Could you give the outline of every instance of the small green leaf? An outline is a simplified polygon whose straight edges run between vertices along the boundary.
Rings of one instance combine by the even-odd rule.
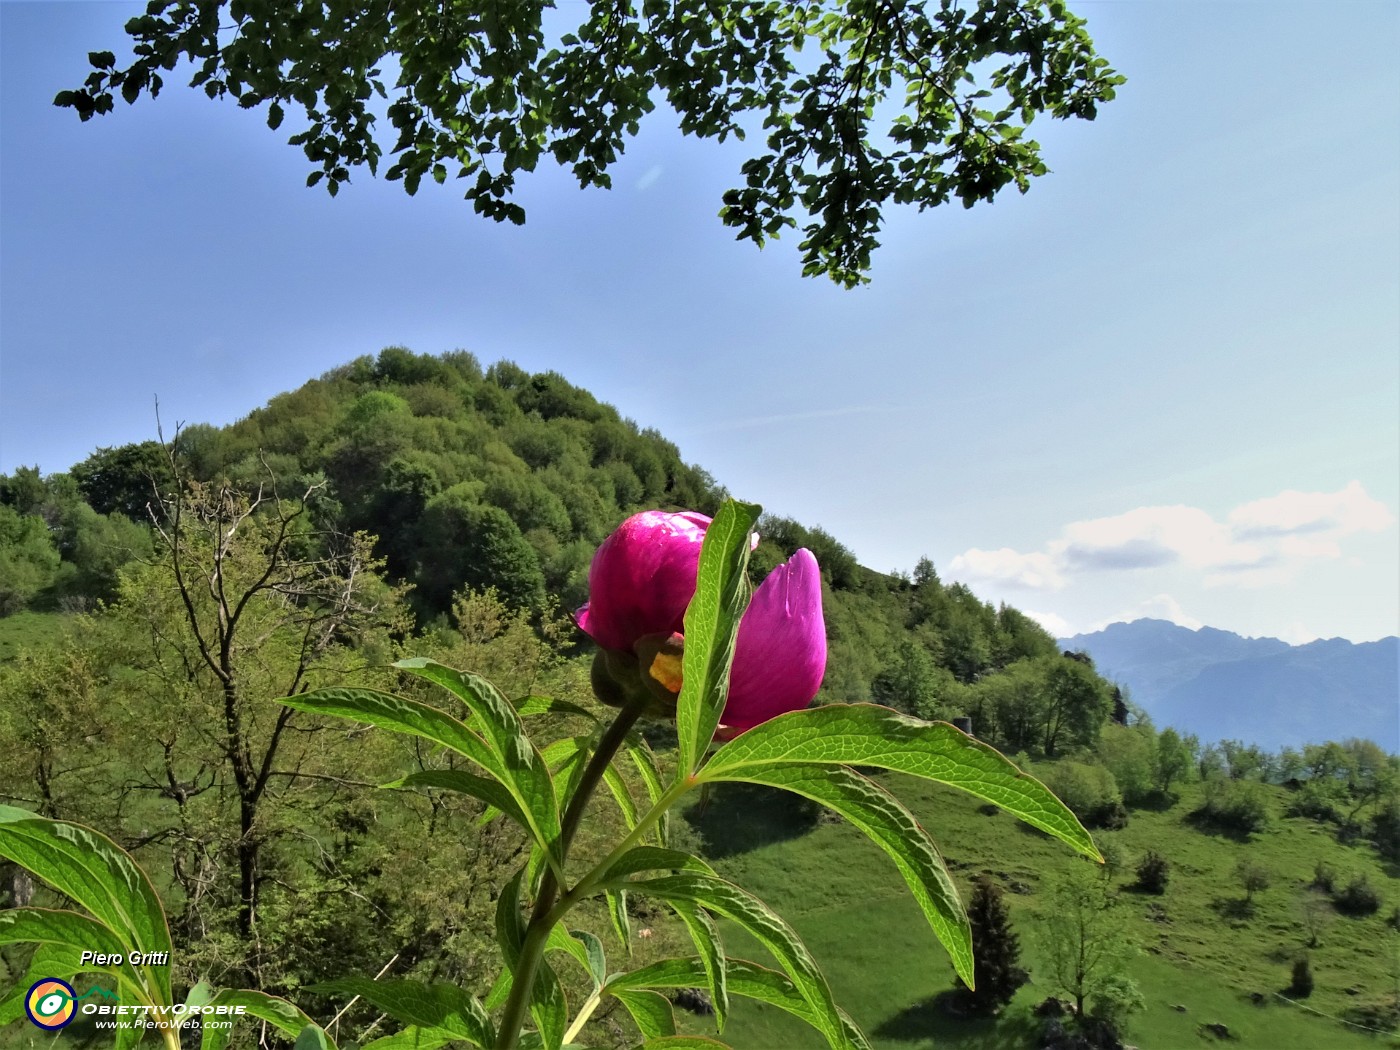
[[[314,1024],[309,1024],[301,1030],[295,1041],[293,1050],[331,1050],[333,1045],[324,1030]]]
[[[211,1001],[215,993],[215,989],[206,980],[200,980],[190,989],[184,1002],[187,1008],[202,1007]]]
[[[561,985],[554,970],[544,958],[538,964],[534,988],[532,992],[530,1010],[546,1050],[560,1050],[567,1025],[567,1005]]]
[[[563,952],[575,960],[583,970],[591,976],[595,968],[595,959],[590,956],[589,949],[579,933],[571,933],[560,923],[551,928],[546,944],[546,951]]]
[[[435,1050],[451,1042],[460,1041],[460,1037],[442,1029],[421,1029],[416,1026],[409,1026],[394,1034],[376,1039],[362,1046],[360,1050]]]
[[[400,779],[379,786],[384,789],[435,788],[467,795],[485,802],[497,812],[504,812],[522,828],[529,828],[528,819],[515,799],[506,788],[497,781],[473,775],[462,770],[443,769],[416,772]]]
[[[763,944],[780,963],[814,1013],[814,1024],[834,1047],[852,1048],[856,1045],[848,1038],[843,1020],[826,981],[806,947],[788,924],[761,901],[738,886],[716,877],[692,872],[633,883],[634,890],[663,899],[675,906],[689,903],[712,911],[736,922]],[[715,1002],[718,1022],[720,1003]]]
[[[641,989],[620,989],[612,993],[625,1007],[645,1038],[676,1035],[675,1017],[670,1001],[658,993]]]
[[[513,971],[521,950],[525,934],[525,925],[521,910],[521,885],[526,871],[522,867],[503,887],[498,899],[495,917],[496,937],[508,968]]]
[[[80,958],[83,951],[124,958],[128,950],[120,938],[105,926],[93,919],[73,911],[32,908],[13,908],[0,912],[0,945],[29,943],[65,946],[75,950]],[[155,1006],[170,1005],[158,998],[158,990],[146,987],[136,971],[124,961],[119,966],[102,968],[119,976],[124,987],[139,997],[141,1002]],[[55,974],[47,976],[66,978],[72,974]]]
[[[684,617],[685,646],[682,661],[682,686],[677,702],[676,724],[679,742],[678,781],[691,775],[711,742],[728,697],[729,677],[740,620],[751,596],[746,572],[752,529],[762,509],[757,505],[726,500],[706,530],[699,561],[696,590]]]
[[[766,768],[797,764],[876,766],[954,786],[996,804],[1095,860],[1102,860],[1090,836],[1070,810],[1041,783],[1020,770],[998,752],[946,723],[929,723],[871,704],[835,704],[781,715],[750,730],[718,749],[698,778],[700,782],[761,776]]]
[[[627,851],[599,876],[598,885],[619,885],[628,876],[639,872],[663,870],[667,871],[680,870],[693,871],[708,875],[714,875],[713,869],[702,859],[680,851],[650,846],[639,846]]]
[[[639,814],[625,781],[616,766],[611,763],[604,770],[604,779],[622,814],[627,830],[635,828],[639,820]]]
[[[724,948],[718,929],[713,920],[703,908],[691,901],[674,899],[667,901],[688,930],[702,965],[705,981],[714,1010],[717,1030],[722,1030],[729,1014],[729,1003]]]
[[[593,982],[595,990],[601,987],[607,976],[606,959],[602,943],[595,935],[587,931],[569,931],[569,939],[583,947],[583,963]]]
[[[148,877],[135,861],[108,837],[81,825],[44,818],[22,809],[0,805],[0,856],[14,861],[67,896],[91,914],[117,938],[127,951],[170,952],[171,941],[164,911]],[[140,968],[161,1006],[171,1004],[170,967],[153,966]]]
[[[615,932],[621,945],[630,959],[631,956],[631,941],[630,918],[627,912],[627,897],[626,890],[607,890],[606,897],[610,918]]]
[[[628,754],[646,785],[649,800],[654,805],[659,802],[665,790],[662,776],[658,767],[655,754],[648,743],[638,733],[629,733],[625,747]],[[669,840],[670,809],[662,813],[656,829],[657,840],[660,845],[665,846]]]
[[[284,698],[278,702],[293,709],[348,718],[404,734],[421,737],[457,752],[479,766],[505,787],[516,800],[520,814],[526,818],[525,827],[546,850],[553,866],[562,871],[559,822],[554,787],[542,758],[524,738],[518,716],[503,699],[499,701],[519,731],[519,740],[514,740],[509,726],[495,725],[490,717],[481,719],[491,739],[489,743],[463,723],[444,712],[415,700],[362,688],[330,688]],[[494,703],[483,703],[482,707],[497,712]],[[420,670],[428,672],[428,660]],[[454,675],[450,668],[441,669]]]
[[[427,984],[410,980],[383,981],[360,977],[348,977],[312,986],[313,991],[360,997],[397,1020],[424,1030],[442,1030],[458,1040],[465,1040],[486,1049],[494,1045],[496,1037],[494,1026],[481,1003],[457,986],[443,983]]]
[[[733,994],[777,1006],[816,1028],[815,1014],[809,1004],[798,992],[792,980],[782,973],[745,960],[730,958],[725,961],[727,986]],[[664,959],[633,972],[613,977],[605,988],[605,992],[611,994],[617,989],[638,988],[692,988],[707,980],[706,970],[698,959]],[[848,1043],[862,1050],[871,1050],[864,1036],[843,1011],[842,1015]]]
[[[245,1006],[247,1015],[269,1023],[294,1039],[299,1038],[307,1026],[314,1026],[314,1021],[297,1007],[285,999],[256,991],[243,989],[233,990],[226,989],[218,992],[211,999],[209,1005],[218,1006]],[[221,1047],[226,1044],[231,1032],[225,1029],[213,1029],[205,1027],[203,1047],[211,1047],[210,1035],[218,1037],[214,1045]],[[335,1043],[325,1036],[325,1046],[330,1050],[335,1050]]]

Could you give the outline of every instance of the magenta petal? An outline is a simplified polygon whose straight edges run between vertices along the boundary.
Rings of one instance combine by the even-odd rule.
[[[710,518],[693,512],[671,513],[649,510],[629,517],[606,539],[595,554],[589,573],[589,601],[576,615],[580,627],[604,648],[628,651],[641,636],[682,632],[684,613],[695,590],[700,549]]]
[[[726,726],[745,730],[785,712],[805,708],[820,688],[825,668],[827,649],[821,602],[821,575],[815,558],[809,550],[799,549],[788,562],[775,568],[755,593],[739,629],[728,700],[722,720]]]

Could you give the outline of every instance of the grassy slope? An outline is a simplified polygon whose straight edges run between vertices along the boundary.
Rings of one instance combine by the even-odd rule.
[[[64,614],[52,612],[32,612],[27,611],[0,618],[0,663],[12,660],[21,649],[33,648],[41,644],[56,632],[64,630],[69,618]]]
[[[1316,861],[1325,858],[1341,875],[1364,870],[1386,898],[1380,914],[1364,920],[1334,917],[1311,956],[1317,987],[1307,1005],[1332,1016],[1382,996],[1397,983],[1396,938],[1381,919],[1400,901],[1400,882],[1385,875],[1370,849],[1341,846],[1308,821],[1276,819],[1271,829],[1247,844],[1198,832],[1182,821],[1197,798],[1191,788],[1168,812],[1135,812],[1128,828],[1095,836],[1122,849],[1129,868],[1116,881],[1131,882],[1131,865],[1150,847],[1168,854],[1174,866],[1164,898],[1125,894],[1142,952],[1131,968],[1148,1006],[1130,1025],[1130,1039],[1146,1050],[1198,1046],[1214,1041],[1196,1031],[1204,1023],[1224,1023],[1240,1037],[1232,1046],[1306,1050],[1390,1045],[1388,1041],[1313,1015],[1271,995],[1288,984],[1291,961],[1305,944],[1301,910]],[[1007,893],[1032,979],[999,1022],[953,1021],[929,1002],[952,983],[952,969],[887,858],[848,827],[825,824],[809,834],[717,860],[722,873],[754,891],[793,923],[823,966],[840,1001],[880,1047],[1012,1048],[1036,1045],[1030,1007],[1054,991],[1037,960],[1033,927],[1043,877],[1076,861],[1066,849],[1003,814],[986,815],[968,795],[900,778],[888,783],[934,834],[961,883],[980,869],[1029,892]],[[775,1009],[740,1001],[723,1037],[739,1050],[795,1050],[819,1045],[815,1033]],[[1274,872],[1273,886],[1256,896],[1254,914],[1243,918],[1230,871],[1245,853]],[[726,933],[730,953],[762,958],[762,950],[733,928]],[[707,814],[707,825],[743,827],[745,814]],[[1266,993],[1265,1005],[1251,1003],[1250,992]]]

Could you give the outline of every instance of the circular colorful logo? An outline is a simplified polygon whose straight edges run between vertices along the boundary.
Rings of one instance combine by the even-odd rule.
[[[25,1009],[30,1020],[38,1027],[50,1030],[61,1029],[74,1019],[76,994],[71,985],[61,979],[47,978],[37,982],[29,989],[25,1001]]]

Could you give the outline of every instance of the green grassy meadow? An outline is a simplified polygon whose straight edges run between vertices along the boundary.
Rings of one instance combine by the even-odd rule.
[[[0,663],[12,660],[21,650],[37,648],[54,637],[56,633],[66,631],[70,617],[60,613],[24,611],[0,618]]]
[[[1196,805],[1196,788],[1186,788],[1177,804],[1164,812],[1135,811],[1127,829],[1095,833],[1101,847],[1116,847],[1125,860],[1114,884],[1127,887],[1139,855],[1154,847],[1172,862],[1171,880],[1162,898],[1124,891],[1134,938],[1143,949],[1130,968],[1147,1006],[1129,1022],[1128,1041],[1147,1050],[1172,1050],[1220,1042],[1198,1031],[1205,1024],[1227,1024],[1232,1046],[1302,1050],[1400,1045],[1394,1035],[1371,1034],[1332,1019],[1395,994],[1400,937],[1384,920],[1400,901],[1400,882],[1383,870],[1369,846],[1340,846],[1326,831],[1306,820],[1275,818],[1269,830],[1246,843],[1197,831],[1182,819]],[[807,834],[714,859],[723,875],[757,893],[795,926],[832,982],[837,999],[880,1048],[952,1047],[979,1050],[1035,1046],[1040,1024],[1030,1010],[1055,990],[1039,967],[1034,926],[1044,877],[1079,860],[1064,846],[961,793],[892,775],[884,780],[935,836],[961,886],[979,871],[991,871],[1006,893],[1032,980],[997,1021],[951,1018],[936,999],[952,987],[952,968],[887,857],[848,826],[824,822]],[[1335,914],[1329,906],[1318,948],[1308,950],[1317,988],[1303,1007],[1276,997],[1290,982],[1290,966],[1307,941],[1302,911],[1317,860],[1330,862],[1342,879],[1364,871],[1385,901],[1378,914],[1359,920]],[[771,1007],[738,1000],[722,1037],[738,1050],[800,1050],[818,1045],[819,1037],[800,1022]],[[733,806],[716,797],[702,817],[712,854],[727,852],[715,831],[731,822],[736,839],[752,839],[753,807]],[[1255,895],[1253,911],[1246,915],[1231,870],[1245,853],[1272,872],[1271,888]],[[725,931],[730,953],[762,960],[763,950],[732,926]],[[706,1030],[698,1018],[690,1030]]]

